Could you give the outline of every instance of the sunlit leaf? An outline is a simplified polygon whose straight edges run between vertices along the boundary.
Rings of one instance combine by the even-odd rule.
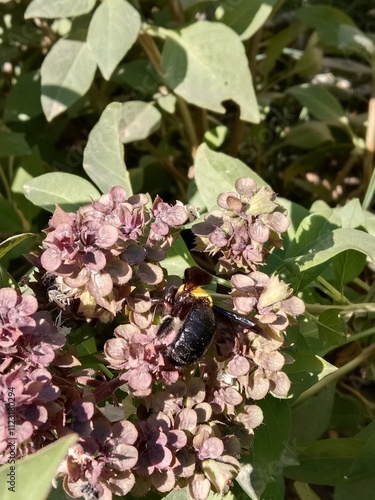
[[[94,186],[90,182],[83,178],[75,175],[62,172],[51,172],[35,178],[24,185],[24,191],[26,198],[36,205],[50,212],[54,212],[56,204],[65,210],[75,212],[81,206],[99,198],[100,194]]]
[[[160,127],[161,119],[161,114],[152,103],[148,103],[141,101],[131,101],[123,103],[119,127],[120,140],[124,144],[144,139],[150,135]]]
[[[329,363],[327,361],[311,352],[300,349],[295,353],[293,355],[294,359],[294,363],[285,365],[283,369],[290,379],[292,383],[290,393],[288,394],[296,398],[306,390],[316,384],[320,380],[329,374],[337,370],[337,368]]]
[[[99,121],[92,129],[84,152],[83,166],[87,174],[100,189],[104,193],[108,192],[112,187],[118,185],[125,188],[128,195],[132,195],[132,190],[128,173],[124,159],[124,148],[120,136],[120,131],[121,121],[123,117],[123,105],[118,102],[112,102],[106,108],[102,114]]]
[[[49,121],[63,112],[72,105],[87,92],[90,87],[94,77],[96,69],[96,63],[87,43],[75,40],[59,39],[53,46],[43,61],[41,68],[41,79],[42,91],[41,101],[44,114]]]
[[[90,23],[87,36],[87,42],[102,73],[105,79],[109,80],[115,68],[129,50],[136,40],[138,35],[141,24],[141,19],[137,10],[129,3],[123,0],[104,0],[95,11]]]
[[[240,36],[241,40],[247,40],[262,27],[270,15],[275,4],[276,4],[276,0],[237,0],[234,5],[233,2],[223,2],[222,6],[223,10],[223,14],[221,16],[220,8],[218,19],[233,29]]]
[[[76,434],[70,434],[66,436],[40,450],[17,461],[16,465],[8,464],[3,465],[0,470],[0,495],[2,500],[22,499],[37,500],[48,498],[48,494],[52,487],[52,482],[56,474],[58,467],[66,455],[69,448],[77,441],[78,437]],[[15,485],[13,490],[9,490],[7,482],[13,465],[15,473]]]
[[[257,182],[258,186],[262,186],[266,184],[254,171],[239,160],[222,153],[212,151],[206,144],[201,144],[198,149],[195,160],[195,177],[199,192],[207,207],[211,210],[216,204],[218,195],[222,192],[229,191],[233,191],[235,183],[237,179],[244,176],[251,177]]]
[[[246,121],[258,123],[260,119],[257,102],[253,88],[252,79],[243,45],[238,37],[231,29],[220,23],[206,22],[202,21],[191,25],[177,32],[169,31],[163,49],[161,63],[166,83],[180,96],[190,103],[220,113],[226,112],[222,102],[231,99],[239,105],[241,118]]]
[[[78,16],[89,12],[95,4],[95,0],[33,0],[28,6],[24,15],[26,19],[37,17],[46,18],[57,18]]]

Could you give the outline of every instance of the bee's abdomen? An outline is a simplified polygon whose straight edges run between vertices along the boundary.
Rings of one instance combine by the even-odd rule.
[[[176,366],[186,366],[195,362],[203,356],[209,347],[215,335],[216,329],[216,323],[214,313],[211,307],[198,302],[192,306],[173,342],[168,349],[168,356]]]

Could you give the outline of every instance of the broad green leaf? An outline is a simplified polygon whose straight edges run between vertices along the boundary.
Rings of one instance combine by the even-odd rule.
[[[292,384],[289,394],[291,396],[295,399],[301,394],[329,374],[337,370],[337,368],[318,356],[309,351],[300,349],[293,355],[294,359],[294,364],[286,364],[283,369],[290,379]]]
[[[0,215],[1,213],[0,222],[0,233],[14,233],[22,231],[23,229],[22,221],[20,216],[13,205],[6,199],[0,197]]]
[[[373,262],[375,262],[375,237],[359,230],[353,229],[340,228],[334,229],[331,233],[327,233],[321,236],[306,249],[304,254],[290,260],[298,267],[301,272],[319,265],[326,262],[335,256],[344,251],[353,249],[366,255]]]
[[[58,205],[66,211],[75,212],[81,206],[99,198],[100,194],[94,186],[90,182],[83,178],[72,174],[61,172],[51,172],[35,178],[24,185],[24,191],[26,198],[36,205],[50,212],[55,211],[55,205]]]
[[[367,421],[366,412],[364,405],[357,397],[351,394],[346,394],[339,391],[336,395],[332,412],[330,428],[336,430],[341,435],[351,437],[355,435]],[[367,438],[359,436],[362,440]],[[363,381],[358,381],[361,386]]]
[[[24,137],[24,134],[10,131],[0,130],[0,157],[30,155],[31,151]]]
[[[218,195],[222,192],[234,190],[234,186],[237,179],[244,176],[253,178],[259,186],[264,186],[265,182],[253,171],[247,166],[239,160],[224,154],[210,150],[206,144],[201,144],[197,150],[195,161],[195,177],[199,192],[208,209],[212,209],[216,204]]]
[[[25,19],[28,19],[36,17],[47,18],[54,18],[73,17],[81,15],[91,11],[95,4],[95,0],[33,0],[28,6],[24,15]]]
[[[185,269],[196,265],[196,264],[189,251],[184,241],[180,235],[167,252],[168,257],[163,263],[163,268],[167,269],[168,275],[176,275],[182,278],[184,274]]]
[[[321,69],[323,65],[323,56],[324,54],[319,37],[316,32],[313,32],[309,39],[301,56],[298,60],[293,69],[294,72],[303,77],[308,78],[320,73]]]
[[[0,265],[0,288],[10,287],[15,288],[17,288],[17,283],[9,273]]]
[[[323,339],[325,343],[330,345],[337,346],[345,342],[346,334],[347,330],[345,321],[343,319],[340,314],[340,309],[329,309],[320,314],[318,321],[319,336]]]
[[[350,282],[360,275],[366,264],[366,255],[357,251],[353,250],[350,250],[343,252],[333,258],[333,264],[335,272],[336,277],[337,289],[342,290],[344,285]]]
[[[250,451],[250,462],[254,469],[251,475],[251,483],[255,491],[260,498],[271,498],[277,500],[284,498],[284,486],[282,476],[282,470],[285,465],[290,464],[289,458],[284,452],[289,435],[291,423],[290,409],[287,401],[274,398],[268,395],[264,400],[255,403],[262,408],[264,416],[264,424],[255,429],[255,433],[254,442]],[[240,476],[239,481],[241,486],[247,484],[242,482]]]
[[[83,162],[83,166],[87,174],[90,178],[99,188],[104,193],[108,192],[112,187],[117,185],[125,188],[128,195],[132,195],[132,190],[128,172],[124,160],[124,148],[120,136],[120,127],[123,114],[124,105],[118,102],[111,102],[103,112],[98,123],[94,126],[89,135],[88,141],[84,153]]]
[[[0,470],[0,496],[2,500],[21,500],[25,499],[30,500],[39,500],[48,498],[48,494],[52,487],[52,482],[56,474],[58,467],[66,455],[70,447],[74,445],[78,438],[77,434],[69,434],[44,448],[17,461],[15,465],[10,464],[3,465]],[[10,477],[6,476],[10,473],[12,465],[16,474],[15,479],[15,486],[13,491],[9,489],[7,482]]]
[[[375,475],[372,475],[372,477],[368,477],[357,480],[347,481],[343,484],[337,486],[334,491],[334,500],[352,500],[360,496],[360,500],[374,500],[375,482]]]
[[[119,127],[120,141],[124,144],[144,139],[150,135],[160,127],[161,119],[161,113],[156,109],[152,103],[148,103],[141,101],[130,101],[123,103]]]
[[[330,48],[334,48],[345,56],[350,57],[357,54],[370,62],[374,54],[374,45],[373,41],[354,25],[352,19],[345,14],[342,10],[326,5],[306,5],[297,11],[297,17],[309,27],[316,29],[324,44]]]
[[[239,105],[241,120],[258,123],[260,119],[259,112],[247,59],[243,45],[238,37],[231,29],[220,23],[202,21],[181,29],[179,33],[171,31],[165,31],[167,35],[162,54],[161,64],[164,74],[165,82],[180,96],[190,103],[220,113],[224,113],[225,109],[222,102],[231,99]]]
[[[291,145],[305,149],[313,149],[325,142],[332,142],[334,141],[329,127],[324,122],[314,121],[313,120],[308,122],[299,124],[291,128],[287,134],[283,143],[283,145]]]
[[[40,71],[33,71],[28,73],[23,74],[18,78],[16,83],[11,88],[6,99],[4,111],[4,122],[13,121],[26,121],[42,114],[42,109],[40,101]]]
[[[351,228],[355,229],[360,228],[366,228],[366,219],[364,211],[357,197],[351,200],[343,206],[334,208],[333,212],[339,216],[341,220],[341,228]]]
[[[369,477],[373,477],[375,474],[375,431],[374,420],[361,432],[355,437],[365,439],[365,443],[359,454],[353,463],[350,469],[348,477],[349,480],[356,480],[360,478]]]
[[[266,50],[265,56],[264,60],[259,62],[263,71],[267,74],[272,70],[286,47],[290,46],[291,42],[297,38],[303,30],[303,26],[302,23],[295,23],[280,31],[272,35],[267,45]]]
[[[104,0],[96,9],[90,23],[87,36],[87,42],[102,73],[105,79],[109,80],[115,68],[132,46],[136,40],[141,26],[141,19],[137,10],[129,3],[123,0]]]
[[[354,25],[353,20],[345,14],[343,10],[327,5],[306,5],[296,11],[296,14],[299,19],[309,26],[314,28],[319,27],[321,31],[328,34],[337,26],[343,24]]]
[[[300,465],[288,467],[284,469],[285,476],[293,479],[314,484],[333,485],[342,484],[346,482],[345,478],[364,445],[364,441],[360,439],[350,438],[341,438],[339,439],[330,439],[315,441],[309,444],[298,457]]]
[[[313,213],[306,216],[301,222],[297,230],[286,251],[286,258],[297,256],[303,253],[311,244],[317,240],[317,238],[327,233],[331,233],[335,229],[339,227],[341,222],[339,217],[335,214],[332,209],[328,207],[327,211],[323,213]]]
[[[329,91],[322,87],[310,84],[303,84],[301,85],[297,85],[287,89],[286,92],[296,98],[301,104],[307,108],[310,114],[319,120],[338,126],[347,126],[348,120],[344,110],[340,103]]]
[[[9,251],[15,247],[23,241],[31,237],[36,236],[32,233],[26,233],[22,234],[10,237],[0,243],[0,259],[6,255]]]
[[[234,30],[239,35],[241,40],[247,40],[262,27],[269,17],[276,2],[276,0],[237,0],[234,5],[233,2],[223,2],[222,7],[223,13],[219,8],[217,16],[218,20],[222,22]]]
[[[88,91],[94,78],[96,67],[96,63],[87,43],[75,40],[59,39],[53,46],[43,61],[41,68],[41,100],[43,111],[48,121],[50,121],[70,107],[81,97]]]
[[[293,442],[304,443],[318,439],[327,429],[330,423],[331,416],[336,389],[336,383],[331,383],[316,394],[295,408],[292,407],[292,423],[291,436],[293,436]],[[315,415],[312,420],[311,415]]]

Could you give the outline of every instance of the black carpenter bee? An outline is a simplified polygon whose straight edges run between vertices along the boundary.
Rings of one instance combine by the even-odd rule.
[[[211,275],[197,267],[192,267],[185,270],[184,284],[179,287],[171,287],[167,289],[163,302],[166,314],[161,323],[157,334],[161,339],[173,331],[177,333],[174,339],[167,349],[167,356],[173,365],[180,367],[188,366],[199,360],[209,348],[215,336],[218,316],[224,316],[262,336],[267,336],[265,332],[254,322],[234,312],[226,310],[214,305],[212,298],[200,285],[208,285],[212,279]]]

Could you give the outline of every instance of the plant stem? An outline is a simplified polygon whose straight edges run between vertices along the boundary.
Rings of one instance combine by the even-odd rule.
[[[340,292],[328,282],[323,278],[320,275],[317,279],[317,282],[323,287],[323,291],[328,295],[334,300],[338,302],[342,302],[346,304],[350,304],[350,301]]]
[[[6,194],[8,201],[11,201],[12,199],[12,194],[10,186],[8,180],[2,167],[0,167],[0,177],[3,183]]]
[[[192,149],[192,156],[194,159],[199,143],[194,124],[188,107],[184,99],[177,95],[177,105],[179,109],[182,119],[185,125],[186,132]]]
[[[299,396],[292,404],[293,408],[300,405],[319,392],[324,388],[331,383],[336,382],[345,375],[349,373],[359,366],[370,357],[375,353],[375,344],[372,344],[361,352],[356,358],[350,361],[325,377],[317,382],[316,384],[308,389]]]
[[[172,19],[177,22],[183,24],[185,21],[184,16],[184,12],[179,1],[180,0],[168,0],[168,4]]]
[[[334,309],[340,309],[341,313],[364,313],[375,312],[375,303],[355,303],[357,304],[339,305],[341,304],[332,305],[310,304],[305,304],[306,310],[312,314],[319,314],[327,310]]]
[[[194,158],[197,149],[199,145],[199,143],[193,121],[187,105],[184,99],[177,95],[176,94],[178,108],[185,126],[185,130],[192,150],[192,157]],[[153,38],[144,30],[142,34],[139,35],[138,39],[153,65],[159,76],[163,79],[163,72],[161,66],[161,58],[159,50]]]

